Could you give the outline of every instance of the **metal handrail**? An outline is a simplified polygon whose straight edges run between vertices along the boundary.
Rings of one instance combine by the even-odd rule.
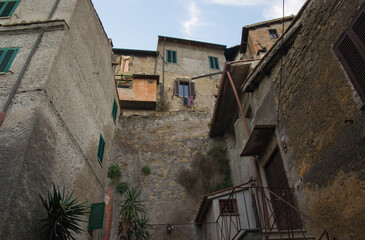
[[[217,230],[218,232],[217,237],[222,240],[235,239],[241,232],[250,231],[256,231],[260,229],[261,233],[264,234],[265,239],[269,239],[270,235],[276,230],[281,239],[295,239],[295,232],[299,231],[304,239],[308,239],[305,229],[303,230],[302,218],[304,218],[323,231],[322,235],[320,236],[319,240],[325,239],[330,240],[341,240],[326,229],[311,217],[299,210],[294,200],[294,205],[276,193],[271,190],[273,189],[257,184],[253,178],[250,182],[231,188],[228,199],[237,199],[237,194],[242,191],[243,201],[242,205],[245,212],[240,215],[228,215],[225,213],[221,212],[215,222],[218,226]],[[251,223],[248,212],[249,206],[247,199],[246,192],[251,200],[251,206],[250,211],[254,213],[254,218],[256,219],[256,223]],[[290,188],[280,188],[290,197],[294,197],[294,191]],[[273,196],[275,201],[279,201],[280,205],[279,209],[274,210]],[[279,221],[288,228],[283,229],[279,227]],[[245,221],[241,222],[242,217]],[[227,208],[225,205],[223,208]]]

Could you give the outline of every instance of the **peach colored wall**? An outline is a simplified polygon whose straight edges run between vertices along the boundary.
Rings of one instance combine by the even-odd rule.
[[[133,79],[133,84],[131,89],[127,88],[118,88],[119,99],[121,100],[136,101],[156,101],[157,81],[156,79]]]

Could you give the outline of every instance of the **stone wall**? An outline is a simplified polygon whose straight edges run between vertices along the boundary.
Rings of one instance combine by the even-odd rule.
[[[163,48],[163,41],[159,41],[157,49],[162,56],[164,51],[165,50],[172,50],[177,52],[177,63],[169,63],[165,64],[164,73],[163,75],[162,62],[160,57],[157,62],[157,74],[160,75],[160,83],[163,84],[164,92],[164,97],[170,106],[169,111],[176,111],[185,109],[182,98],[174,95],[174,79],[186,79],[186,81],[191,81],[191,78],[217,72],[222,71],[225,61],[224,50],[213,49],[206,47],[178,43],[166,42]],[[220,74],[209,77],[201,78],[194,80],[196,96],[194,102],[194,107],[198,110],[212,109],[214,107],[215,99],[215,95],[217,95],[219,82],[222,74]],[[209,65],[209,56],[216,57],[219,59],[219,63],[220,69],[211,69]]]
[[[139,187],[142,189],[142,195],[148,209],[148,214],[151,218],[151,222],[156,228],[150,232],[155,232],[151,239],[185,239],[184,234],[192,238],[198,233],[194,223],[194,219],[201,200],[193,198],[177,181],[177,176],[180,169],[188,167],[192,161],[194,155],[200,151],[204,153],[211,147],[212,143],[208,136],[208,126],[211,116],[210,112],[194,111],[182,111],[184,112],[156,113],[148,117],[129,117],[121,118],[118,123],[119,130],[114,142],[113,153],[113,161],[122,165],[122,181],[128,182],[130,186]],[[148,165],[151,170],[151,174],[146,176],[142,175],[141,166]],[[166,230],[167,224],[173,224],[175,228],[170,235]],[[114,216],[114,236],[116,233],[116,218]]]
[[[275,82],[276,91],[281,93],[280,102],[280,128],[288,147],[288,156],[295,165],[299,175],[303,182],[302,187],[307,201],[306,206],[308,213],[333,232],[345,239],[359,239],[365,236],[364,226],[365,220],[363,213],[365,209],[365,204],[360,199],[365,199],[365,180],[364,176],[365,154],[364,124],[365,120],[364,111],[359,110],[361,104],[352,86],[333,51],[333,46],[347,26],[364,0],[357,0],[349,2],[335,1],[317,1],[310,2],[303,16],[303,26],[288,54],[283,57],[283,76],[280,90],[279,62],[271,77]]]

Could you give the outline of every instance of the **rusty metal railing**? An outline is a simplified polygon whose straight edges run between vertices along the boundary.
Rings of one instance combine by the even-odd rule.
[[[322,240],[341,240],[309,216],[300,211],[297,206],[293,189],[275,188],[271,188],[258,185],[253,178],[249,183],[232,188],[230,190],[229,196],[224,198],[220,207],[220,213],[215,222],[217,231],[216,235],[219,240],[233,240],[238,239],[244,235],[250,233],[257,234],[261,234],[264,239],[269,239],[273,238],[286,240],[297,239],[314,239],[314,236],[308,236],[302,221],[309,222],[315,227],[322,231],[322,235],[317,239]],[[236,210],[234,206],[235,202],[238,205]]]

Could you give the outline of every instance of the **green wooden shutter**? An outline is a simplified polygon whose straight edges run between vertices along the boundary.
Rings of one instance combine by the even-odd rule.
[[[219,62],[217,57],[215,57],[214,60],[215,65],[215,69],[219,69],[220,67],[219,66]]]
[[[96,203],[91,205],[90,215],[89,218],[89,222],[88,226],[89,230],[100,229],[104,228],[103,227],[104,218],[105,208],[105,202],[99,202],[101,203]]]
[[[20,1],[20,0],[18,1],[9,1],[1,2],[0,5],[0,17],[11,17],[14,12],[16,8]]]
[[[166,60],[167,62],[171,62],[171,51],[170,50],[166,50],[166,54],[167,56]]]
[[[100,135],[98,147],[97,157],[99,160],[101,164],[103,162],[103,158],[105,146],[105,142],[101,134]]]
[[[210,68],[213,68],[213,57],[209,56],[209,64]]]
[[[17,53],[19,48],[10,48],[6,49],[0,49],[0,72],[2,72],[6,73],[9,69]]]
[[[172,51],[173,58],[172,56],[173,60],[173,63],[177,63],[177,52],[176,51]]]
[[[114,98],[112,113],[113,118],[114,122],[116,122],[117,114],[118,109],[117,104]]]

